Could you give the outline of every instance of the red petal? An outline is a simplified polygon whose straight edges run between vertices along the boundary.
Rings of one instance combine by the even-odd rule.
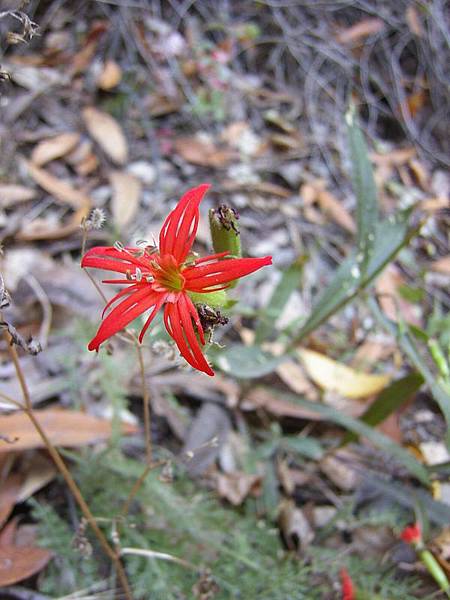
[[[180,352],[187,362],[196,369],[213,377],[214,373],[203,355],[192,324],[191,314],[184,294],[180,294],[178,301],[175,303],[167,303],[165,306],[164,321],[168,332],[175,341]]]
[[[212,287],[227,283],[254,272],[264,266],[272,264],[272,257],[268,256],[263,258],[243,258],[223,260],[213,263],[200,266],[187,267],[183,272],[185,279],[185,289],[190,291],[205,292],[210,291]]]
[[[198,265],[202,263],[208,262],[222,258],[229,255],[230,254],[228,251],[224,251],[226,252],[223,252],[199,258],[195,260],[195,265]]]
[[[156,303],[152,311],[148,317],[140,333],[139,338],[139,342],[142,343],[143,338],[148,328],[159,310],[166,300],[167,294],[160,294],[160,298]]]
[[[126,248],[122,252],[113,247],[94,247],[87,252],[84,256],[81,263],[81,267],[89,267],[109,270],[121,273],[125,273],[130,270],[134,273],[136,266],[147,271],[148,265],[144,258],[139,258],[130,253],[134,251],[139,252],[141,249],[133,248]]]
[[[346,569],[342,569],[340,575],[341,573],[342,589],[342,600],[355,600],[355,594],[353,582],[351,578]]]
[[[208,184],[203,184],[186,192],[182,197],[173,211],[169,214],[164,223],[161,230],[159,239],[160,255],[171,254],[176,258],[178,263],[182,263],[190,251],[197,231],[199,215],[198,207],[210,185]]]
[[[143,286],[138,290],[115,307],[103,321],[100,326],[95,337],[91,341],[88,346],[88,350],[98,350],[99,346],[106,340],[125,327],[137,317],[154,305],[159,301],[161,294],[155,291],[149,286]]]
[[[126,295],[132,294],[132,293],[137,291],[141,285],[137,284],[134,284],[127,288],[122,289],[121,291],[117,293],[114,297],[109,300],[105,306],[102,312],[102,320],[104,316],[104,315],[108,308],[120,298],[121,298]]]
[[[184,301],[191,316],[196,326],[200,340],[201,344],[205,346],[205,340],[203,328],[200,320],[198,312],[190,297],[187,295],[183,295]]]

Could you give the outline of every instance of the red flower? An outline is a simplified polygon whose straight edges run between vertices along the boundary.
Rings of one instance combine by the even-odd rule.
[[[346,569],[342,569],[340,573],[341,577],[342,587],[342,600],[355,600],[355,591],[353,582],[351,578]]]
[[[82,260],[82,267],[91,267],[122,273],[126,278],[111,280],[104,280],[103,283],[118,283],[128,285],[106,304],[103,315],[116,301],[121,300],[109,313],[100,326],[96,335],[89,344],[88,349],[98,351],[100,345],[147,310],[152,309],[139,336],[140,342],[158,311],[164,306],[164,321],[166,329],[177,345],[181,354],[191,366],[212,376],[213,372],[202,352],[205,339],[199,316],[188,292],[209,293],[224,289],[234,280],[251,273],[272,262],[271,257],[257,258],[224,258],[229,254],[225,252],[195,259],[190,253],[197,230],[199,218],[199,204],[210,185],[203,184],[186,192],[164,222],[159,237],[159,251],[151,246],[144,249],[136,248],[94,247],[86,253]]]
[[[418,544],[422,539],[422,535],[420,525],[416,523],[412,525],[407,526],[402,532],[400,536],[403,541],[410,544]]]

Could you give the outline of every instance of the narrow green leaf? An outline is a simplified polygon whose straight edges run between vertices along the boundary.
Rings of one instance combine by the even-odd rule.
[[[407,226],[411,208],[398,214],[395,219],[390,218],[377,224],[375,231],[375,244],[367,268],[365,275],[361,272],[356,255],[349,256],[338,268],[332,280],[316,304],[309,318],[289,346],[294,347],[302,340],[342,307],[351,300],[374,279],[395,256],[418,232],[418,228],[411,229]],[[292,330],[293,323],[287,329]]]
[[[300,257],[282,273],[281,278],[274,291],[267,305],[261,313],[261,318],[255,333],[256,333],[255,343],[259,344],[266,339],[273,329],[276,321],[278,319],[286,305],[292,293],[298,288],[305,259]]]
[[[416,511],[419,502],[421,507],[427,514],[430,520],[438,525],[447,526],[450,521],[450,506],[444,503],[434,500],[430,494],[422,489],[410,486],[390,480],[379,477],[368,471],[362,473],[364,478],[374,486],[380,489],[383,494],[393,499],[401,505]]]
[[[352,164],[353,186],[357,201],[356,209],[357,221],[357,252],[360,257],[360,266],[362,274],[366,271],[370,256],[375,240],[375,228],[378,221],[378,208],[377,193],[372,166],[369,159],[367,146],[362,132],[358,124],[355,107],[352,105],[345,116],[348,128],[348,134]]]
[[[314,460],[320,460],[324,453],[324,449],[317,439],[311,437],[299,436],[286,436],[281,438],[280,439],[280,446],[285,449],[295,452],[301,455]]]
[[[356,435],[365,437],[375,445],[397,460],[413,475],[425,485],[429,485],[430,481],[428,471],[423,465],[419,463],[411,453],[380,432],[359,420],[344,414],[340,411],[331,406],[305,400],[293,394],[283,393],[283,398],[291,401],[305,408],[321,415],[326,419],[356,434]],[[277,395],[276,391],[271,388],[271,393]]]
[[[374,401],[360,418],[361,421],[373,427],[385,420],[388,416],[394,412],[416,392],[424,382],[424,377],[420,374],[415,372],[395,381],[383,390],[382,390]],[[342,445],[356,441],[358,437],[355,433],[349,433],[343,438]]]
[[[368,302],[372,312],[379,323],[396,338],[402,350],[417,370],[421,373],[430,389],[432,395],[439,407],[444,417],[447,426],[446,443],[450,449],[450,394],[446,389],[444,382],[435,375],[428,366],[425,359],[421,354],[417,347],[409,326],[406,322],[402,321],[399,326],[385,316],[380,309],[375,299],[371,298]]]
[[[246,379],[261,377],[275,371],[278,366],[286,357],[276,357],[268,353],[263,351],[258,346],[245,346],[241,344],[236,344],[225,349],[212,349],[208,352],[208,356],[212,362],[224,372],[238,378]]]

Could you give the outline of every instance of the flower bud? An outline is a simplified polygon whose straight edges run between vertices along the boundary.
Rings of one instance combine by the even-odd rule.
[[[209,218],[210,228],[213,246],[216,253],[227,252],[232,256],[238,258],[242,256],[240,237],[240,233],[238,223],[239,216],[236,210],[223,204],[216,209],[210,209],[209,214]]]

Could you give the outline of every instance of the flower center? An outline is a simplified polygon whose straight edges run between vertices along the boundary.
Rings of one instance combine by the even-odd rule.
[[[158,291],[163,291],[178,292],[184,290],[185,279],[181,273],[180,267],[175,258],[171,255],[168,254],[164,255],[158,255],[154,257],[151,262],[151,271],[154,278],[153,286]]]

